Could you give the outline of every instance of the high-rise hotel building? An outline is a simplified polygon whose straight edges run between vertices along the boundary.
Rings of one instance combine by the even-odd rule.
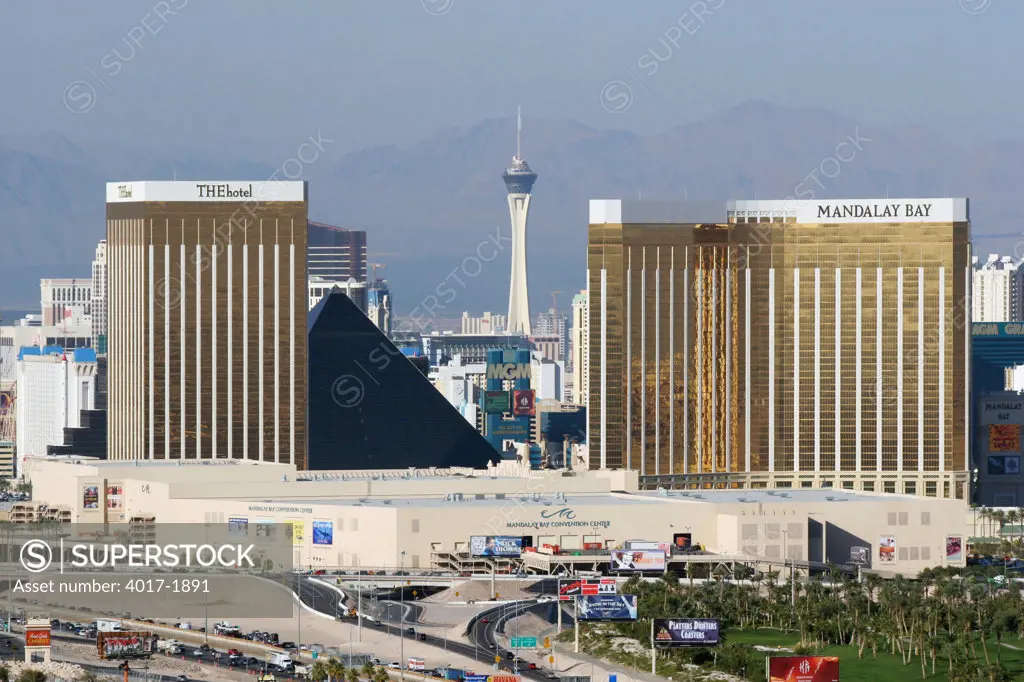
[[[589,457],[591,468],[636,468],[648,487],[828,487],[951,497],[965,495],[968,465],[971,250],[967,199],[946,198],[819,201],[647,202],[592,200],[588,249],[590,367],[589,396]]]
[[[108,346],[109,369],[108,450],[110,459],[193,459],[236,458],[289,463],[306,468],[307,285],[306,252],[308,197],[305,182],[124,182],[107,184]]]

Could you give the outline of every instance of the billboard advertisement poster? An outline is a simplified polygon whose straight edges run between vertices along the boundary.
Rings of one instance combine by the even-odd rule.
[[[946,560],[952,562],[958,561],[962,560],[963,542],[962,536],[946,536]]]
[[[989,430],[989,452],[1020,452],[1020,424],[990,424],[988,428]]]
[[[613,595],[617,594],[617,583],[615,579],[582,579],[578,580],[563,580],[559,581],[559,596],[590,595],[608,594]]]
[[[244,517],[229,517],[228,522],[228,531],[231,536],[248,536],[248,519]]]
[[[692,533],[673,533],[673,545],[678,549],[685,549],[692,546]]]
[[[102,659],[121,659],[145,656],[152,653],[155,638],[148,632],[99,632],[97,639],[98,656]]]
[[[413,657],[409,657],[407,662],[408,670],[414,670],[421,671],[425,670],[425,662],[423,658]]]
[[[256,519],[255,522],[257,538],[271,538],[276,536],[277,532],[276,522],[268,519]]]
[[[505,391],[485,391],[483,407],[485,413],[492,414],[499,414],[506,413],[511,411],[511,397],[509,392]]]
[[[719,621],[715,619],[654,619],[654,643],[659,646],[714,646],[719,644],[720,638],[720,630]]]
[[[119,484],[111,484],[106,486],[106,504],[108,509],[113,510],[119,510],[123,509],[124,503],[123,490],[123,486]]]
[[[808,657],[795,656],[791,657],[769,657],[769,682],[839,682],[839,657],[820,657],[812,656]]]
[[[313,521],[313,545],[333,545],[333,522],[327,521]]]
[[[630,594],[621,595],[583,595],[577,601],[578,615],[579,621],[632,621],[637,620],[637,596]]]
[[[988,461],[988,470],[990,475],[1020,475],[1020,455],[989,455],[987,459]]]
[[[470,555],[477,557],[519,557],[522,553],[522,536],[470,536]]]
[[[518,416],[533,416],[535,413],[535,393],[531,388],[524,390],[517,390],[513,391],[514,410],[514,414]]]
[[[880,563],[894,563],[895,561],[896,546],[894,536],[879,536],[879,542],[878,557]]]
[[[850,549],[850,563],[855,565],[864,566],[868,566],[869,564],[870,547],[860,546],[852,546]]]
[[[13,391],[0,391],[0,416],[4,416],[10,412],[13,412],[14,399],[14,395]]]
[[[286,532],[291,537],[293,546],[302,546],[304,543],[304,522],[300,521],[286,521]]]
[[[611,553],[611,571],[654,571],[663,572],[665,568],[665,562],[666,556],[664,552],[659,550],[643,550],[639,551],[627,550],[616,550]]]
[[[88,510],[95,510],[99,508],[99,486],[95,485],[86,485],[83,489],[83,509]]]

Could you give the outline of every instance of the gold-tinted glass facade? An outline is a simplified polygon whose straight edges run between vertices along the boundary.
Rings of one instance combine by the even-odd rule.
[[[595,223],[589,226],[588,250],[590,362],[589,433],[590,467],[637,469],[643,475],[767,472],[965,472],[966,454],[970,241],[969,223],[880,222],[798,223],[794,216],[724,217],[716,224]]]
[[[109,275],[109,391],[108,424],[109,456],[114,459],[238,458],[293,463],[301,469],[306,465],[307,285],[306,268],[307,202],[301,201],[137,202],[107,204],[107,240]]]

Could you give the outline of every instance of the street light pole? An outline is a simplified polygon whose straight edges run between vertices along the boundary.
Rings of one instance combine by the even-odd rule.
[[[406,665],[406,660],[404,654],[404,637],[405,633],[404,620],[405,615],[404,606],[404,589],[401,583],[402,573],[404,570],[404,558],[406,551],[402,550],[400,556],[399,584],[398,585],[400,592],[400,634],[401,638],[400,653],[400,675],[402,680],[405,680],[404,673]]]

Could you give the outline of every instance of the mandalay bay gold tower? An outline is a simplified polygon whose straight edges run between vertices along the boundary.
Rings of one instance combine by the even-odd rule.
[[[128,182],[107,184],[108,340],[108,457],[112,459],[245,459],[295,464],[301,470],[306,464],[307,287],[306,283],[307,193],[306,182],[245,182]]]
[[[940,198],[815,201],[654,202],[591,200],[588,251],[590,374],[588,450],[590,467],[638,469],[645,487],[835,488],[963,498],[968,478],[969,378],[971,257],[968,200]]]

